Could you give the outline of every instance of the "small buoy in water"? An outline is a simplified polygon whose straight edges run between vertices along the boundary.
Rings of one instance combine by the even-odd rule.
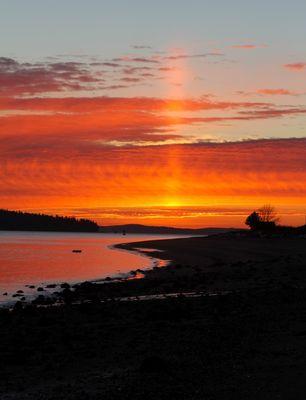
[[[74,253],[80,253],[83,251],[81,250],[75,249],[71,251]]]

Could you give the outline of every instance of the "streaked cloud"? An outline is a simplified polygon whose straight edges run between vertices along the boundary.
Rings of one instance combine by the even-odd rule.
[[[255,44],[245,43],[247,44],[242,44],[232,45],[231,47],[235,49],[250,50],[252,50],[260,48],[264,48],[269,47],[265,44],[260,44],[262,45]]]
[[[19,62],[13,59],[0,57],[0,93],[4,96],[11,96],[41,94],[53,92],[89,90],[100,86],[104,81],[103,76],[95,74],[90,70],[88,65],[80,62],[37,62],[33,63],[23,62]]]
[[[297,63],[293,63],[285,64],[284,67],[289,70],[296,71],[302,71],[306,70],[306,62],[295,62]]]
[[[152,49],[152,47],[148,45],[131,45],[131,48],[138,50],[148,50]]]
[[[168,56],[160,57],[161,59],[166,60],[173,60],[192,59],[198,59],[210,57],[219,57],[224,56],[224,54],[219,52],[211,52],[213,53],[209,53],[191,54],[187,54],[181,53]]]
[[[212,125],[221,122],[241,122],[298,116],[306,114],[306,107],[300,106],[280,106],[267,102],[248,102],[218,101],[211,97],[204,97],[200,99],[170,99],[143,97],[104,97],[24,98],[0,98],[0,137],[22,135],[37,140],[42,137],[64,138],[69,144],[71,140],[91,142],[97,140],[102,144],[131,145],[139,146],[155,142],[159,144],[173,142],[181,143],[200,142],[202,138],[201,134],[187,135],[180,133],[179,127],[203,126],[208,124]],[[136,84],[139,80],[127,76],[123,82]]]
[[[74,208],[93,209],[99,207],[175,206],[180,207],[187,205],[193,206],[217,204],[229,211],[240,207],[251,209],[268,200],[279,207],[287,207],[293,204],[302,210],[306,197],[306,170],[305,165],[306,139],[299,139],[250,141],[231,143],[203,143],[184,145],[171,145],[152,147],[114,147],[102,146],[97,142],[86,142],[66,139],[54,140],[40,138],[26,142],[7,139],[1,144],[0,183],[0,207],[9,204],[13,207],[40,208],[50,212],[54,208]],[[153,221],[170,220],[165,216],[161,216]],[[181,217],[179,213],[176,221]]]
[[[277,89],[271,89],[267,88],[265,89],[260,89],[255,92],[261,95],[276,96],[287,96],[287,95],[291,96],[295,96],[300,95],[300,93],[286,89],[281,88]]]
[[[145,63],[154,64],[158,64],[160,61],[151,57],[147,57],[129,56],[120,56],[122,57],[115,58],[114,57],[113,62],[121,62],[132,63],[136,63],[147,64]]]

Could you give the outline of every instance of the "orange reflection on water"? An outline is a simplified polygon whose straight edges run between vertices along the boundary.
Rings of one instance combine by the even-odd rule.
[[[7,232],[1,231],[0,236],[0,286],[1,294],[8,291],[10,295],[18,289],[27,290],[24,285],[41,285],[50,283],[77,282],[102,278],[109,276],[121,275],[133,270],[149,267],[153,263],[149,259],[131,252],[109,249],[113,244],[155,238],[158,236],[130,235],[124,237],[120,235],[86,234],[71,233]],[[74,249],[82,250],[82,253],[73,253]],[[2,300],[7,299],[2,296]]]

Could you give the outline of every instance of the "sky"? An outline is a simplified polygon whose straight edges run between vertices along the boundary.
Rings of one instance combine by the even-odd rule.
[[[92,218],[102,224],[138,223],[191,227],[210,226],[242,226],[248,213],[269,202],[276,207],[284,224],[304,224],[306,211],[306,46],[305,1],[227,1],[223,0],[178,2],[170,1],[67,1],[1,0],[0,9],[0,207],[29,211]]]

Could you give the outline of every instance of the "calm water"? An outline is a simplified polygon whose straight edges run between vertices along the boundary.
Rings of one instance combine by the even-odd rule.
[[[0,301],[8,301],[16,290],[23,290],[26,294],[33,293],[37,295],[36,289],[29,289],[25,285],[43,286],[49,283],[76,282],[123,274],[135,269],[148,267],[152,264],[152,260],[142,256],[122,250],[110,249],[112,245],[119,243],[165,238],[169,238],[171,236],[145,235],[130,235],[124,236],[116,234],[80,233],[26,232],[12,232],[0,231]],[[83,253],[73,253],[72,249],[81,249]],[[8,296],[3,296],[3,292],[8,292]]]

